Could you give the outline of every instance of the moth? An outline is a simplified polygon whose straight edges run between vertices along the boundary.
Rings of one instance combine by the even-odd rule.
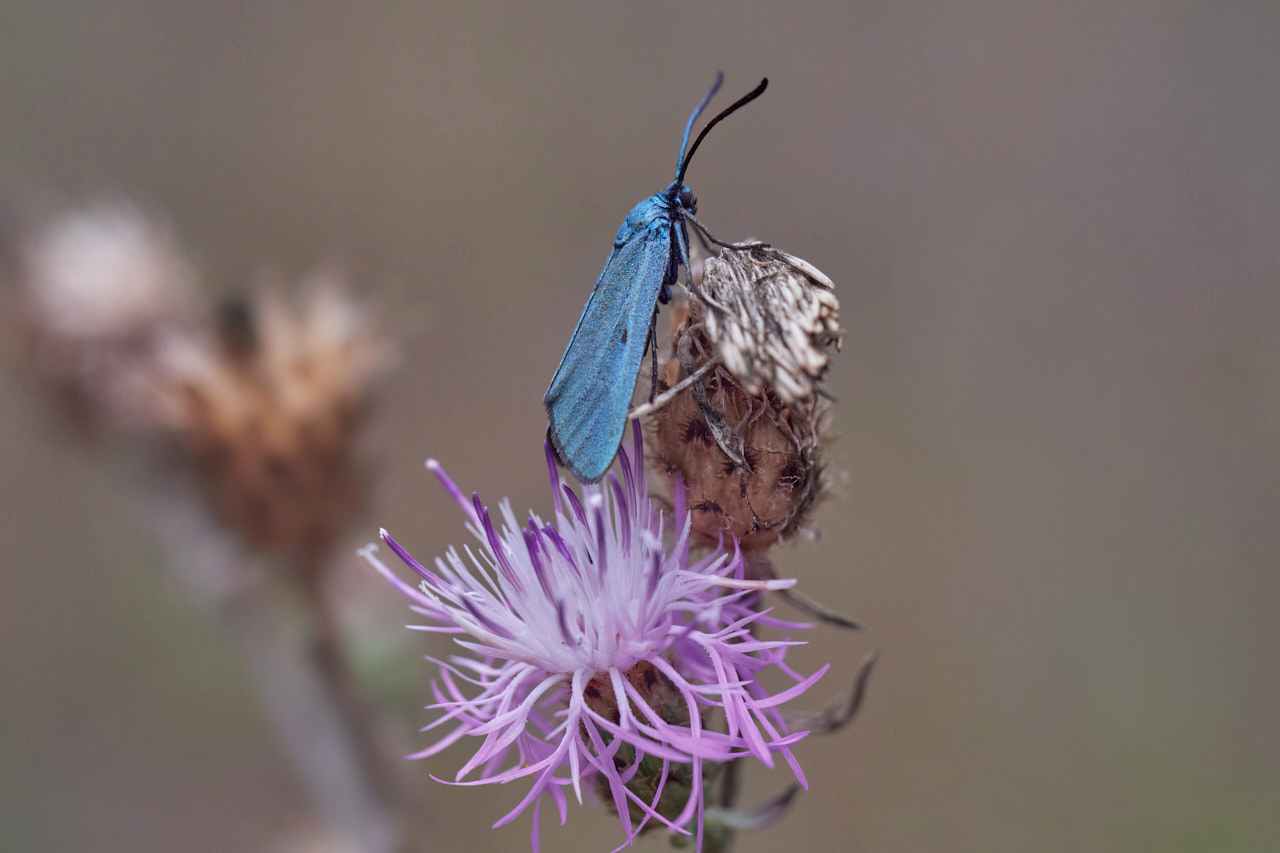
[[[723,76],[719,72],[713,85],[691,113],[682,138],[675,179],[668,187],[635,205],[619,228],[610,254],[591,293],[543,400],[549,417],[548,436],[559,458],[581,482],[598,482],[611,463],[620,444],[641,363],[648,348],[655,347],[657,305],[667,303],[681,266],[689,271],[688,221],[716,243],[696,219],[697,201],[683,181],[691,159],[710,130],[723,119],[760,96],[769,84],[767,79],[707,123],[686,153],[691,128],[722,84]]]

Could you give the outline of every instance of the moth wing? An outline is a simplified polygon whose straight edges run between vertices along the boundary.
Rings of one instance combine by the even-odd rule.
[[[671,232],[669,227],[641,230],[612,252],[588,300],[544,399],[550,422],[549,434],[561,459],[582,482],[598,481],[612,462],[622,438],[654,310],[671,258]]]

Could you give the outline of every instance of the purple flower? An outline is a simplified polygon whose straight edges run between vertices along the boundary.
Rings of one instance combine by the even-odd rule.
[[[411,608],[431,623],[417,629],[453,633],[464,652],[441,662],[433,691],[440,717],[424,729],[453,726],[431,746],[411,757],[431,756],[466,736],[484,739],[452,784],[477,785],[532,777],[528,794],[493,826],[505,825],[534,803],[533,850],[538,850],[538,815],[544,795],[556,802],[562,826],[567,818],[567,786],[581,803],[584,779],[611,798],[629,844],[652,818],[676,832],[703,837],[703,765],[754,756],[769,767],[780,754],[803,786],[806,780],[790,749],[807,732],[787,733],[778,706],[809,688],[828,668],[805,678],[783,665],[789,641],[760,640],[751,633],[756,626],[807,627],[777,620],[757,608],[759,590],[790,587],[794,580],[748,581],[735,541],[731,556],[723,547],[691,563],[689,553],[689,518],[679,483],[675,495],[676,530],[664,531],[665,515],[648,500],[639,425],[634,425],[634,457],[620,449],[622,480],[612,473],[600,486],[584,485],[581,501],[559,478],[551,451],[547,453],[555,511],[554,525],[533,515],[521,526],[505,500],[500,506],[500,532],[477,495],[468,500],[433,459],[427,463],[463,510],[480,548],[451,549],[431,570],[418,562],[382,530],[381,539],[421,578],[418,589],[401,580],[366,547],[361,554],[412,602]],[[797,683],[770,695],[756,675],[773,664]],[[661,794],[682,784],[674,805]],[[650,784],[638,784],[643,761]],[[665,548],[664,532],[675,542]]]

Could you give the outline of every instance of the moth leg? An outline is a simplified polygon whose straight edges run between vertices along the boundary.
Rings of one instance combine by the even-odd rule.
[[[656,340],[656,332],[658,313],[657,307],[655,306],[650,326],[648,338],[648,342],[651,352],[651,383],[648,402],[652,404],[655,398],[658,380],[658,367],[657,362],[658,356],[658,352]]]
[[[689,249],[687,243],[687,237],[682,228],[675,228],[675,234],[678,247],[686,273],[686,279],[685,286],[687,290],[705,304],[712,304],[702,292],[700,287],[694,282]],[[693,217],[685,211],[684,216],[690,219]]]
[[[707,295],[699,285],[695,284],[692,273],[692,269],[686,238],[682,229],[676,229],[676,237],[678,245],[686,271],[686,281],[685,286],[689,293],[696,297],[701,303],[709,308],[722,314],[728,313],[726,308]],[[685,216],[694,221],[698,232],[704,229],[686,211]]]
[[[713,245],[708,238],[708,235],[699,227],[695,227],[695,232],[704,251],[710,256],[713,252]]]
[[[738,250],[748,250],[773,248],[769,243],[761,241],[734,244],[720,240],[710,233],[706,227],[691,214],[686,211],[683,216],[693,224],[698,232],[713,243],[723,248]]]
[[[699,380],[690,389],[690,393],[698,406],[716,443],[724,455],[732,462],[739,471],[750,471],[751,467],[747,462],[741,436],[733,431],[726,422],[723,413],[711,404],[704,381]],[[688,375],[692,375],[698,370],[689,343],[689,337],[681,338],[677,354],[682,370]]]

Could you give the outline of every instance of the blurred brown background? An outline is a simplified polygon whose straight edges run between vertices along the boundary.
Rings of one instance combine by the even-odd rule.
[[[870,647],[884,653],[862,716],[836,738],[800,746],[812,786],[783,825],[744,839],[740,850],[977,851],[1265,850],[1280,847],[1280,105],[1280,7],[1273,3],[583,3],[546,5],[231,3],[6,3],[0,10],[0,181],[79,198],[110,189],[168,213],[216,288],[246,288],[267,268],[294,275],[336,258],[380,308],[404,355],[378,414],[382,477],[356,546],[385,525],[423,556],[464,538],[460,520],[421,464],[436,455],[463,486],[545,510],[541,396],[623,215],[670,180],[683,120],[720,66],[728,76],[721,106],[768,74],[770,92],[711,136],[688,174],[704,221],[723,238],[760,236],[810,260],[836,280],[848,334],[832,375],[839,438],[831,462],[848,476],[818,516],[825,538],[780,555],[809,592],[866,620],[869,637],[822,631],[796,656],[802,667],[836,664],[809,704],[834,691]],[[164,576],[157,553],[92,457],[63,445],[6,372],[0,423],[0,685],[0,847],[9,850],[278,850],[306,808],[227,640]],[[441,849],[527,850],[528,819],[491,831],[518,791],[427,787]],[[609,850],[619,839],[614,818],[575,808],[565,831],[544,820],[544,850]],[[747,800],[763,799],[785,783],[785,772],[751,771]],[[432,670],[416,654],[441,649],[415,636],[401,656],[425,684]],[[451,776],[459,750],[412,768]],[[338,566],[359,584],[380,583],[354,557]]]

